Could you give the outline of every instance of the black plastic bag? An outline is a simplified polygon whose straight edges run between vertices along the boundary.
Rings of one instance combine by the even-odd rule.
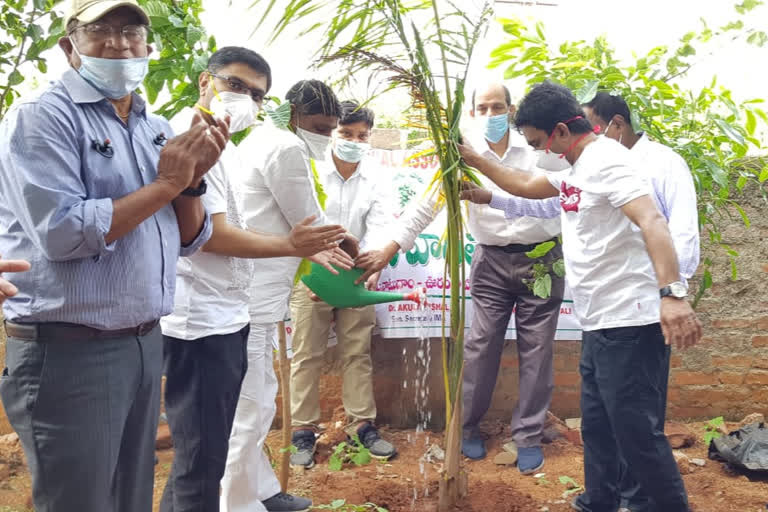
[[[724,461],[735,467],[747,469],[753,471],[768,472],[768,427],[763,423],[753,423],[712,441],[709,446],[708,457],[713,460]]]

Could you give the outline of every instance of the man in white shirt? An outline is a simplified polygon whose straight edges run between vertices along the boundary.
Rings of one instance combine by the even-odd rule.
[[[472,260],[470,279],[474,313],[464,349],[463,408],[464,438],[461,451],[471,459],[485,458],[486,452],[479,423],[489,408],[498,373],[506,330],[514,309],[515,315],[519,364],[519,398],[512,414],[512,435],[518,449],[518,469],[524,474],[535,473],[544,462],[541,446],[542,432],[553,389],[553,343],[564,286],[564,280],[553,275],[551,296],[545,299],[535,296],[527,285],[535,263],[550,263],[560,258],[562,253],[557,237],[561,229],[558,219],[545,220],[527,217],[507,220],[503,213],[484,205],[470,204],[468,222],[470,232],[478,244]],[[474,92],[471,115],[477,134],[470,143],[485,157],[505,166],[536,172],[536,156],[518,132],[509,129],[509,118],[514,111],[508,89],[499,83]],[[400,231],[383,250],[361,256],[356,263],[370,272],[382,269],[399,249],[409,251],[416,238],[436,216],[435,200],[418,203],[408,210],[399,224]],[[558,244],[542,259],[531,259],[524,253],[549,240]],[[488,188],[497,188],[490,180],[480,177]]]
[[[684,159],[670,148],[649,139],[646,133],[636,133],[632,126],[630,109],[622,97],[599,91],[594,99],[582,106],[591,124],[599,126],[605,136],[616,140],[630,150],[650,182],[657,207],[667,220],[680,266],[681,281],[685,283],[693,276],[699,264],[700,258],[697,199],[692,175]],[[632,512],[649,512],[655,509],[650,498],[633,478],[623,462],[622,469],[622,478],[619,486],[622,497],[622,507]],[[669,370],[669,352],[664,362],[665,368],[661,374],[662,400],[659,406],[659,414],[663,425],[666,412],[666,400]]]
[[[0,256],[0,276],[5,272],[11,273],[14,272],[21,272],[29,270],[30,266],[28,262],[21,260],[3,260]],[[18,289],[9,282],[1,277],[0,278],[0,304],[1,306],[5,299],[17,295]]]
[[[311,501],[280,493],[280,486],[263,447],[276,410],[275,400],[278,387],[271,356],[277,339],[276,323],[287,318],[289,297],[301,258],[287,257],[261,260],[252,269],[249,307],[251,326],[247,348],[248,370],[243,381],[234,421],[224,476],[222,480],[221,507],[222,512],[307,511]],[[314,216],[318,225],[327,224],[327,219],[318,202],[310,157],[322,160],[330,144],[332,131],[336,128],[340,114],[340,106],[332,90],[324,83],[314,80],[303,80],[294,85],[285,96],[291,107],[290,128],[281,128],[268,123],[255,129],[241,144],[238,151],[244,164],[239,170],[243,220],[248,229],[276,236],[285,236],[306,217]],[[350,269],[352,259],[344,254],[344,259],[335,261]],[[263,502],[271,497],[277,497],[272,503]]]
[[[613,512],[619,507],[619,453],[627,461],[631,474],[664,512],[689,512],[687,495],[658,413],[661,391],[657,384],[663,371],[667,344],[675,344],[682,349],[696,344],[701,336],[701,325],[688,304],[667,222],[654,205],[647,183],[634,167],[628,150],[610,139],[596,137],[578,102],[567,88],[546,82],[535,86],[521,102],[514,121],[532,147],[547,154],[551,151],[572,164],[570,170],[537,176],[504,168],[463,145],[459,148],[467,164],[478,169],[510,194],[535,199],[560,196],[566,278],[574,297],[575,311],[584,329],[580,367],[582,379],[581,403],[586,491],[578,504],[587,512]]]
[[[291,465],[313,467],[316,435],[320,418],[319,383],[324,363],[331,322],[334,321],[343,379],[342,398],[348,421],[347,434],[356,436],[375,458],[387,460],[396,453],[394,446],[380,437],[374,424],[377,413],[373,390],[371,351],[371,335],[376,319],[374,306],[336,309],[326,303],[313,300],[306,286],[300,282],[295,288],[291,298],[291,317],[293,321],[293,356],[291,366],[291,401],[293,434],[292,441],[297,451],[291,454]],[[387,240],[383,231],[393,218],[388,199],[387,186],[374,162],[364,157],[371,146],[367,143],[374,124],[374,112],[353,101],[341,102],[342,114],[336,131],[331,158],[318,167],[325,195],[325,213],[329,221],[343,225],[360,241],[361,250],[376,248]],[[368,289],[376,289],[380,273],[376,273],[366,280]]]
[[[311,227],[312,217],[295,226],[288,235],[263,235],[246,230],[230,178],[241,165],[234,157],[235,148],[230,144],[206,177],[207,187],[202,199],[213,223],[213,234],[201,251],[178,261],[174,312],[161,320],[164,337],[165,406],[174,442],[174,460],[160,505],[161,512],[198,510],[208,512],[218,511],[220,481],[224,472],[229,438],[240,388],[247,369],[246,346],[249,331],[248,288],[252,267],[249,259],[288,256],[309,256],[319,251],[332,248],[333,242],[343,237],[344,230],[340,225]],[[222,118],[229,116],[232,131],[240,131],[251,125],[271,84],[271,71],[267,62],[257,53],[242,47],[224,47],[213,54],[199,79],[200,95],[198,106]],[[284,497],[268,497],[275,501],[285,501]]]

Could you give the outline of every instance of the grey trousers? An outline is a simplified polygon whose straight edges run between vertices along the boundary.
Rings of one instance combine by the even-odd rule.
[[[18,434],[24,450],[32,480],[34,507],[37,512],[148,512],[152,510],[154,476],[154,449],[160,403],[162,358],[162,336],[159,326],[145,336],[132,336],[102,340],[63,341],[51,340],[27,341],[11,338],[7,341],[6,366],[0,384],[0,392],[9,421]]]
[[[550,263],[563,256],[559,244],[540,260],[533,260],[524,253],[509,253],[498,247],[478,244],[471,266],[471,291],[474,311],[471,327],[464,344],[463,413],[464,438],[476,438],[480,436],[478,424],[489,408],[499,369],[505,334],[514,308],[515,314],[519,363],[519,397],[512,413],[511,423],[513,439],[519,447],[540,446],[543,427],[553,390],[553,342],[564,289],[564,280],[553,276],[551,296],[547,299],[538,298],[529,290],[524,281],[531,278],[533,265],[538,262]]]

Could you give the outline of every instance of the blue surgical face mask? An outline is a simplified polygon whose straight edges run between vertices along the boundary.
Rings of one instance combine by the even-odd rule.
[[[339,159],[349,163],[357,163],[361,161],[370,148],[369,144],[350,141],[340,138],[336,138],[334,152]]]
[[[505,136],[509,129],[509,117],[508,113],[498,115],[485,117],[480,118],[483,120],[484,128],[484,135],[487,141],[494,143],[498,142]]]
[[[106,97],[112,99],[120,99],[130,94],[140,86],[147,74],[149,58],[145,57],[125,59],[111,59],[99,58],[82,55],[77,49],[74,43],[70,38],[74,50],[80,58],[81,65],[78,71],[83,78]]]

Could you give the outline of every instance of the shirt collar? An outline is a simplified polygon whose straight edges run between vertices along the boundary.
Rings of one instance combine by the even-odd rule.
[[[88,82],[74,69],[70,68],[62,76],[61,81],[67,92],[74,102],[78,104],[97,103],[108,99],[105,96]],[[146,110],[146,103],[144,99],[135,93],[132,93],[133,98],[132,105],[132,112],[138,114],[145,114]]]

